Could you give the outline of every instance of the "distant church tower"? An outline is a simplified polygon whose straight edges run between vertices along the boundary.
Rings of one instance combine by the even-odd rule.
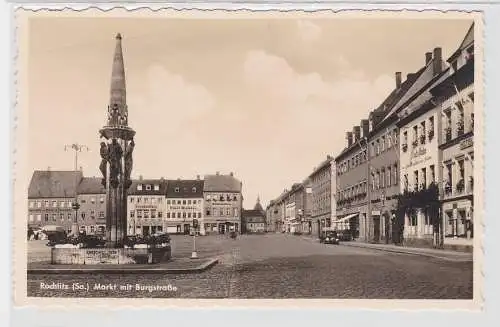
[[[126,94],[125,73],[122,46],[122,36],[117,33],[115,50],[112,67],[109,105],[108,105],[106,125],[99,131],[101,138],[100,150],[101,160],[100,169],[103,177],[102,182],[106,189],[106,230],[108,247],[121,247],[123,239],[126,235],[126,227],[127,191],[131,184],[131,172],[133,163],[132,154],[135,145],[134,141],[135,131],[128,126],[128,108],[126,102]]]
[[[264,212],[264,210],[260,202],[260,198],[258,195],[256,203],[254,207],[254,210],[258,210],[262,212]]]

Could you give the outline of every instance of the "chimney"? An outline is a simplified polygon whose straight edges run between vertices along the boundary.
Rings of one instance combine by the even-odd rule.
[[[356,142],[360,140],[361,136],[361,131],[360,126],[354,126],[353,131],[353,142]]]
[[[401,76],[401,72],[396,72],[395,75],[396,85],[396,89],[399,89],[401,86],[402,81]]]
[[[216,176],[219,176],[220,172],[218,170],[216,173]]]
[[[432,52],[426,52],[425,55],[425,65],[427,66],[432,60],[432,56],[433,56]]]
[[[350,147],[353,143],[353,137],[352,132],[347,132],[346,134],[347,142],[347,146]]]
[[[83,172],[83,166],[80,166],[80,172]]]
[[[197,175],[196,177],[196,181],[197,179],[199,182],[200,178],[200,175]]]
[[[230,176],[233,177],[234,176],[233,172],[230,172]]]
[[[141,180],[143,180],[143,176],[141,174],[139,177],[139,180],[143,181]]]
[[[415,74],[411,73],[408,73],[406,77],[406,80],[410,80],[413,76]]]
[[[441,73],[442,71],[442,50],[440,47],[436,47],[434,50],[433,65],[433,71],[434,75],[437,75]]]
[[[361,137],[368,137],[369,131],[369,121],[367,119],[363,119],[360,124],[361,130]]]

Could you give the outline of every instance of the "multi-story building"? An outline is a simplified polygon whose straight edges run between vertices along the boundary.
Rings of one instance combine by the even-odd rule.
[[[331,208],[331,188],[332,184],[331,180],[332,176],[331,175],[332,171],[331,167],[333,159],[329,154],[326,159],[316,168],[313,171],[309,177],[311,181],[312,191],[312,207],[313,233],[319,235],[323,227],[330,227],[332,215]]]
[[[127,220],[128,224],[127,235],[149,235],[166,230],[164,214],[165,212],[165,204],[167,183],[165,179],[144,179],[140,176],[139,180],[133,180],[128,192],[127,205]]]
[[[92,177],[84,177],[79,184],[77,190],[77,200],[80,205],[79,212],[78,210],[79,220],[78,222],[80,231],[84,231],[88,234],[104,234],[106,229],[106,191],[101,182],[102,178]]]
[[[167,227],[167,232],[181,234],[190,234],[190,232],[193,227],[193,219],[197,218],[199,227],[200,234],[205,235],[204,214],[203,195],[204,181],[199,179],[199,175],[196,180],[182,180],[180,179],[168,181],[167,185],[166,202],[166,211],[165,220]]]
[[[447,78],[438,85],[431,91],[440,107],[436,118],[441,118],[442,133],[439,147],[442,152],[442,165],[437,166],[442,173],[442,205],[444,244],[451,243],[458,239],[465,240],[465,244],[472,245],[473,229],[473,206],[474,168],[474,38],[474,26],[472,24],[463,41],[459,47],[448,60],[450,67],[450,73]]]
[[[404,239],[406,243],[413,243],[432,244],[437,240],[436,235],[439,231],[438,216],[439,212],[430,207],[432,199],[421,200],[428,190],[432,190],[432,186],[437,186],[440,172],[439,167],[441,160],[438,146],[440,137],[440,117],[441,113],[430,91],[433,87],[441,83],[449,74],[445,64],[442,59],[441,48],[435,48],[432,59],[426,67],[413,86],[417,90],[400,106],[397,125],[400,132],[400,151],[399,156],[400,160],[400,188],[403,194],[412,199],[412,209],[404,213]]]
[[[264,233],[267,231],[266,224],[266,213],[262,207],[260,203],[260,199],[257,197],[257,202],[252,210],[243,210],[242,215],[242,224],[241,228],[243,233]]]
[[[277,227],[277,223],[278,211],[275,200],[271,200],[266,208],[266,231],[269,232],[275,232],[278,230]]]
[[[335,158],[336,172],[336,219],[332,227],[341,230],[350,230],[354,238],[359,238],[363,240],[368,240],[368,209],[368,173],[367,142],[369,130],[369,120],[364,119],[359,126],[353,127],[353,132],[349,131],[346,134],[347,144],[343,151]]]
[[[425,66],[415,73],[409,73],[403,82],[401,72],[395,72],[395,87],[389,95],[369,117],[369,134],[368,138],[369,158],[368,164],[370,172],[368,176],[369,183],[368,192],[370,212],[368,223],[370,227],[368,233],[370,242],[383,242],[388,243],[393,240],[393,235],[398,229],[394,226],[400,191],[399,176],[399,149],[398,145],[399,131],[396,125],[398,110],[405,100],[418,91],[415,83],[432,61],[432,53],[425,53]]]
[[[76,200],[77,192],[77,187],[83,177],[82,171],[55,171],[48,170],[44,171],[35,171],[32,176],[28,191],[28,226],[33,228],[42,227],[48,225],[55,225],[62,226],[70,234],[76,212],[73,210],[72,205]]]
[[[242,204],[242,183],[234,177],[233,173],[226,175],[222,175],[218,172],[214,175],[206,175],[204,178],[204,211],[205,215],[204,220],[204,226],[206,233],[212,233],[217,232],[222,234],[232,230],[240,232]]]

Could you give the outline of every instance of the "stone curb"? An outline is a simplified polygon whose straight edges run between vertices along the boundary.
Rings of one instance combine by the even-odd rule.
[[[182,274],[201,273],[213,267],[219,262],[219,258],[214,258],[205,263],[193,268],[170,268],[166,267],[158,268],[135,268],[128,266],[124,269],[112,268],[106,268],[104,264],[102,268],[30,268],[26,269],[28,274],[91,274],[95,273],[106,274],[160,274],[158,273],[167,274]]]
[[[362,248],[395,253],[396,253],[421,256],[435,258],[447,261],[456,262],[472,262],[474,258],[453,258],[444,256],[440,256],[436,254],[434,254],[407,249],[399,249],[387,248],[367,246],[358,244],[344,242],[339,244],[343,246]]]

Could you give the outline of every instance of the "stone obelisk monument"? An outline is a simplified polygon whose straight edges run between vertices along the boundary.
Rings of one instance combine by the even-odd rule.
[[[119,33],[116,37],[116,44],[112,67],[110,97],[107,113],[107,123],[100,131],[101,140],[100,149],[101,160],[100,169],[103,176],[102,183],[106,190],[106,235],[107,247],[123,247],[123,240],[126,235],[127,192],[131,184],[130,178],[133,162],[132,155],[135,144],[134,139],[135,131],[128,126],[128,110],[126,102],[126,93],[125,74],[122,47],[122,38]]]

